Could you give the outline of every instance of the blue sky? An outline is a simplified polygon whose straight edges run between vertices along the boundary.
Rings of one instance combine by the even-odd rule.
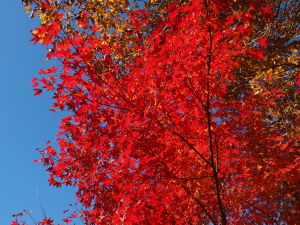
[[[46,141],[55,139],[60,119],[62,115],[50,112],[51,98],[51,94],[43,94],[37,97],[33,97],[34,92],[31,88],[31,80],[33,76],[37,76],[38,68],[45,69],[48,63],[44,62],[46,51],[41,45],[34,45],[29,41],[31,38],[30,30],[38,26],[38,20],[32,20],[28,18],[30,14],[25,14],[25,10],[21,4],[21,0],[7,0],[1,2],[0,26],[1,24],[0,47],[1,84],[0,93],[0,98],[1,102],[0,109],[0,150],[1,154],[0,173],[1,182],[0,189],[0,225],[10,224],[12,219],[11,214],[20,212],[25,209],[31,211],[34,218],[38,220],[43,217],[37,196],[37,191],[47,215],[55,219],[56,223],[61,223],[61,219],[63,218],[62,211],[67,208],[69,203],[74,203],[75,201],[73,190],[65,187],[59,189],[49,186],[47,182],[48,176],[46,170],[39,164],[31,162],[39,157],[38,153],[33,150],[36,148],[43,148]],[[28,222],[32,223],[28,217],[25,217]]]

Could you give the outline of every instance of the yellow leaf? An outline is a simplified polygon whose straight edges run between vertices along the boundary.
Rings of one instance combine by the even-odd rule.
[[[24,13],[29,13],[32,9],[29,5],[24,7],[28,10]]]
[[[259,165],[256,167],[260,170],[262,167],[263,166]]]

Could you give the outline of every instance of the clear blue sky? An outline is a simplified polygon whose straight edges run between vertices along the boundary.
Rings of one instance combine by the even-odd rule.
[[[0,109],[0,150],[1,154],[0,173],[1,180],[0,191],[0,224],[3,225],[9,224],[12,219],[11,214],[20,212],[25,209],[32,211],[32,214],[37,220],[43,218],[37,196],[36,189],[37,187],[41,201],[46,211],[46,215],[56,219],[56,224],[61,222],[62,216],[62,210],[68,208],[68,203],[76,202],[71,188],[65,188],[57,189],[49,186],[47,182],[48,176],[41,164],[31,163],[40,156],[33,150],[36,148],[42,148],[47,140],[54,140],[58,129],[59,121],[62,115],[50,113],[51,98],[50,94],[44,94],[40,96],[33,97],[34,92],[31,88],[31,81],[32,77],[37,75],[39,68],[46,68],[48,63],[44,63],[46,51],[41,45],[34,45],[29,41],[31,38],[30,30],[38,26],[38,20],[32,20],[28,18],[29,14],[24,14],[25,10],[21,4],[21,0],[5,0],[1,2],[0,27],[0,64],[1,68]],[[33,223],[26,216],[28,222]]]

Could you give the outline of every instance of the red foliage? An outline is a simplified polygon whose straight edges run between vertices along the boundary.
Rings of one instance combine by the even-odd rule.
[[[258,6],[265,17],[270,17],[270,9],[255,1],[250,1],[249,8],[243,12],[235,13],[229,5],[234,1],[213,0],[215,1],[195,0],[182,6],[176,4],[170,5],[164,19],[144,40],[146,44],[141,46],[136,57],[126,65],[128,73],[120,74],[116,62],[111,56],[111,47],[92,35],[83,37],[78,33],[62,42],[55,43],[55,50],[48,53],[48,58],[56,58],[62,62],[62,69],[57,77],[34,79],[34,87],[38,86],[38,81],[48,90],[54,90],[55,108],[67,110],[73,113],[61,121],[60,132],[57,140],[59,148],[48,147],[41,152],[41,161],[50,173],[49,183],[54,186],[71,185],[78,188],[76,195],[82,206],[81,217],[87,224],[210,224],[278,224],[282,221],[300,222],[295,215],[299,214],[296,192],[300,161],[293,144],[281,138],[279,131],[269,130],[262,116],[265,109],[276,106],[276,96],[271,91],[259,96],[245,90],[244,95],[230,98],[233,87],[240,76],[237,72],[243,58],[249,55],[263,60],[265,52],[261,49],[248,47],[245,43],[252,31],[251,19],[256,16]],[[42,36],[46,45],[50,44],[53,36],[58,35],[61,25],[57,23],[50,25],[42,25],[32,41],[38,42]],[[91,65],[96,50],[106,68],[106,72],[98,73],[96,65]],[[147,23],[133,14],[131,18],[135,32],[139,33],[141,25]],[[57,67],[41,71],[40,74],[56,73]],[[267,44],[265,38],[260,37],[258,41],[262,47]],[[80,26],[84,29],[87,22],[82,19]],[[41,93],[41,89],[35,89],[37,95]]]

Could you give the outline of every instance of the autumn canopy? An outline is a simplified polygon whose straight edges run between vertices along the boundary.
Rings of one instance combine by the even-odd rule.
[[[56,141],[48,142],[46,147],[40,150],[41,162],[49,173],[49,184],[58,187],[69,185],[77,188],[76,197],[81,209],[70,214],[63,221],[69,223],[76,217],[81,219],[84,224],[294,224],[300,224],[300,113],[300,86],[299,39],[300,3],[296,0],[149,0],[142,1],[109,0],[22,0],[31,18],[40,18],[40,27],[32,31],[32,41],[48,48],[47,60],[55,60],[57,66],[39,71],[39,75],[32,80],[36,96],[47,90],[53,94],[54,103],[51,111],[68,111],[69,115],[61,121]],[[40,224],[52,224],[61,222],[46,218]],[[12,224],[23,224],[19,214]]]

